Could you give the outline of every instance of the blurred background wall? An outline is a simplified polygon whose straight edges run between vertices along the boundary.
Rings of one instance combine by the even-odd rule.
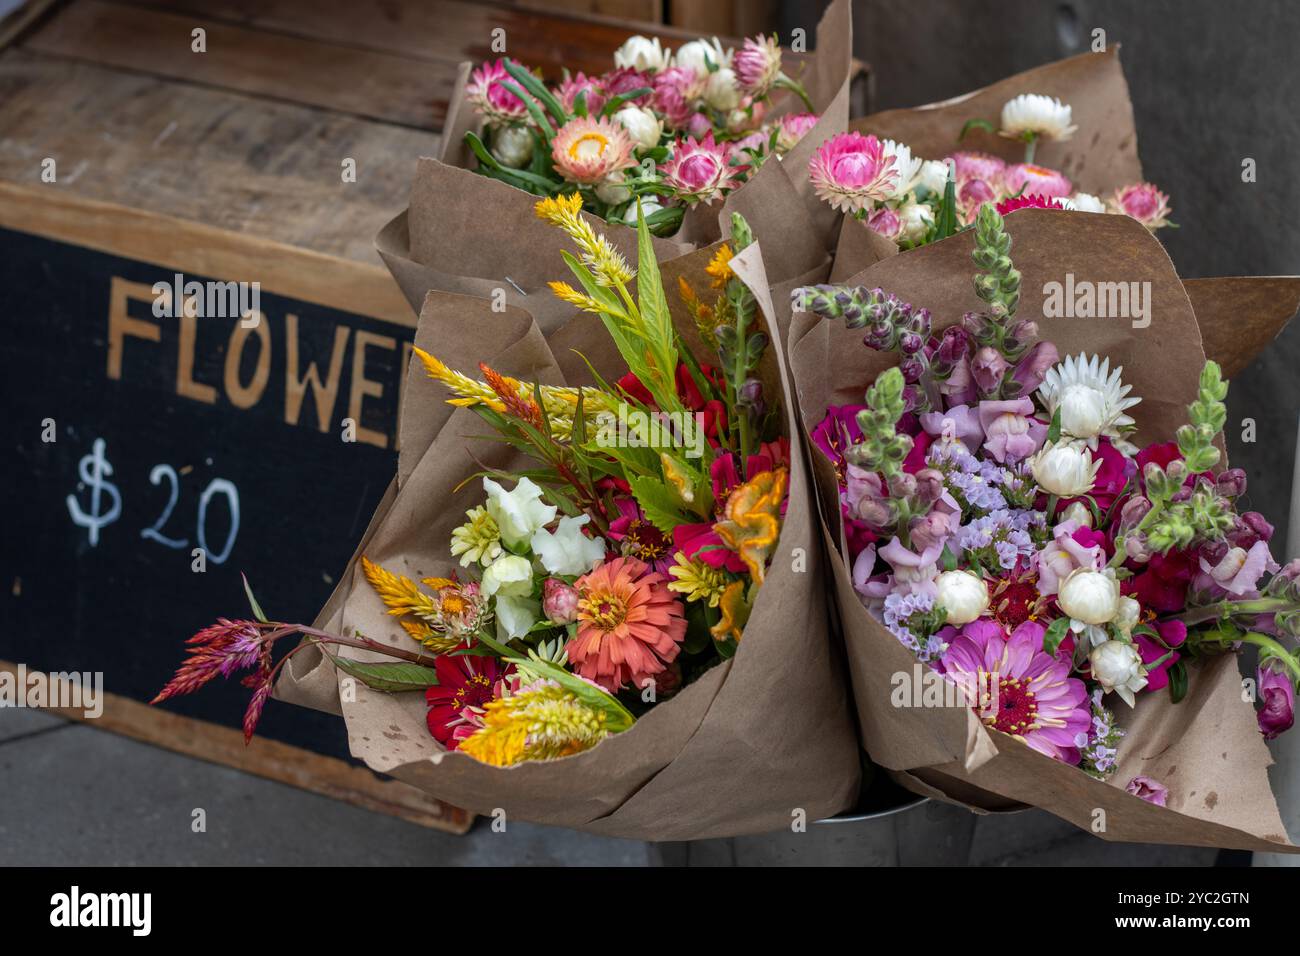
[[[1146,177],[1170,194],[1177,230],[1162,230],[1161,237],[1182,277],[1300,274],[1300,158],[1300,60],[1300,4],[1290,0],[1075,0],[1063,3],[1040,0],[854,0],[855,54],[871,64],[875,85],[872,109],[914,106],[952,97],[1049,61],[1089,50],[1094,28],[1104,29],[1107,44],[1119,43],[1137,119],[1140,153]],[[1251,475],[1251,505],[1279,525],[1278,558],[1285,534],[1300,396],[1300,321],[1295,321],[1262,359],[1234,381],[1229,400],[1229,451],[1233,462]],[[814,24],[826,4],[817,0],[787,0],[781,6],[779,32]],[[1241,419],[1256,419],[1256,442],[1243,445]],[[1242,159],[1256,159],[1256,183],[1242,182]]]

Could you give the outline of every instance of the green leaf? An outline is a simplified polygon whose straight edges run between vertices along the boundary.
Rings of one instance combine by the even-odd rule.
[[[563,126],[569,118],[562,105],[536,76],[519,64],[507,58],[503,65],[507,72],[532,94],[546,109],[556,121],[558,125]],[[529,100],[521,95],[520,99],[527,105]],[[548,125],[543,122],[542,127]]]
[[[945,543],[940,559],[941,565],[945,571],[952,571],[957,569],[957,557]]]
[[[667,394],[655,396],[664,411],[683,411],[675,390],[675,378],[678,359],[675,343],[675,330],[664,291],[656,255],[647,223],[638,202],[638,253],[637,298],[642,321],[642,330],[646,337],[646,344],[653,355],[660,374],[664,377]],[[646,386],[651,388],[651,383],[647,381]]]
[[[1044,652],[1053,657],[1070,628],[1070,622],[1068,618],[1058,618],[1051,623],[1044,633],[1043,646]]]
[[[657,529],[670,536],[677,526],[693,523],[695,519],[681,510],[662,480],[649,477],[629,476],[628,480],[635,498],[646,517]]]
[[[1185,661],[1180,660],[1170,667],[1167,673],[1170,696],[1173,703],[1178,703],[1185,697],[1188,690],[1188,675]]]
[[[994,125],[988,120],[978,118],[974,118],[967,121],[963,126],[958,137],[958,141],[962,140],[971,129],[979,129],[991,133],[997,133]]]
[[[359,680],[372,689],[387,693],[395,693],[422,690],[439,684],[435,669],[403,661],[381,662],[363,662],[328,654],[336,667]]]
[[[545,143],[549,147],[554,135],[552,128],[541,108],[534,99],[526,94],[521,86],[507,81],[501,81],[500,86],[515,95],[523,103]]]
[[[603,107],[601,113],[602,117],[610,117],[627,102],[649,95],[655,91],[650,87],[644,87],[631,90],[611,98]]]
[[[262,623],[270,623],[263,610],[254,596],[250,585],[246,576],[241,571],[241,576],[248,601],[255,618]]]
[[[1053,414],[1045,442],[1049,445],[1055,444],[1059,439],[1062,431],[1061,418],[1061,410],[1059,406]]]

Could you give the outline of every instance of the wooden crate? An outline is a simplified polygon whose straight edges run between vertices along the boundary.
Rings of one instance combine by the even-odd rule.
[[[71,0],[30,4],[0,24],[0,275],[6,291],[1,349],[13,398],[2,430],[5,452],[20,462],[0,482],[7,501],[20,501],[0,549],[0,668],[103,671],[109,694],[97,726],[443,829],[465,832],[471,816],[397,782],[374,775],[350,758],[338,718],[272,703],[254,745],[245,749],[237,729],[246,691],[219,686],[160,710],[144,705],[180,660],[184,637],[219,614],[242,611],[239,570],[247,570],[268,610],[287,619],[308,620],[329,593],[394,470],[397,411],[415,318],[372,250],[372,236],[404,203],[417,156],[434,154],[459,61],[489,57],[494,30],[504,30],[510,54],[558,76],[559,64],[600,71],[631,30],[626,23],[452,0]],[[151,286],[180,273],[187,279],[260,283],[265,330],[237,333],[236,320],[155,318],[150,310]],[[231,537],[230,553],[200,574],[189,569],[205,493],[205,542],[214,557]],[[101,521],[114,501],[109,486],[122,498],[119,516],[94,530],[75,521],[69,499]],[[356,418],[356,442],[340,440],[343,418]],[[241,524],[233,535],[232,493],[239,496]],[[194,30],[203,30],[206,52],[193,52]],[[45,421],[53,422],[57,441],[41,441]]]

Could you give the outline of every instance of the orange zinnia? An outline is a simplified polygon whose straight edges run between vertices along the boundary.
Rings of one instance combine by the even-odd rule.
[[[668,590],[666,576],[650,570],[646,563],[631,557],[619,557],[597,567],[575,583],[580,596],[577,633],[566,645],[567,655],[576,673],[614,693],[630,683],[639,689],[660,673],[677,657],[687,627],[680,601]]]

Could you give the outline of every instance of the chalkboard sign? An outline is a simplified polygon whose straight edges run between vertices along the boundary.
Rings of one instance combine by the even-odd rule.
[[[175,256],[160,256],[167,264],[107,252],[102,232],[91,246],[67,240],[67,216],[53,238],[26,229],[0,228],[0,280],[6,293],[0,349],[6,383],[2,431],[8,463],[0,478],[0,497],[7,511],[0,560],[0,658],[42,671],[102,672],[104,691],[141,702],[153,698],[182,660],[184,638],[219,617],[248,615],[239,573],[246,573],[266,611],[276,619],[309,623],[329,595],[395,470],[398,409],[415,325],[403,302],[400,321],[390,315],[397,293],[380,304],[389,316],[363,315],[280,293],[258,279],[259,255],[246,256],[248,274],[177,273]],[[259,725],[259,736],[347,759],[345,730],[339,718],[272,702]],[[249,692],[232,681],[166,704],[177,713],[238,728]],[[226,308],[220,300],[231,280],[251,283],[256,311]],[[215,310],[190,298],[188,314],[163,287],[181,292],[218,289]],[[335,276],[356,263],[316,270]]]

